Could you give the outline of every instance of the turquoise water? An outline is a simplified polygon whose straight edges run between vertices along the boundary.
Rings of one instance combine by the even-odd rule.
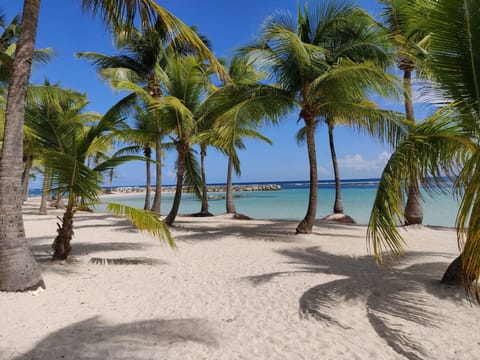
[[[304,182],[277,182],[282,186],[282,190],[276,191],[250,192],[237,192],[241,197],[234,199],[237,211],[257,219],[292,219],[299,220],[303,218],[307,209],[308,197],[308,184]],[[346,181],[342,188],[342,195],[345,213],[351,216],[360,224],[366,224],[368,221],[377,186],[376,180]],[[453,227],[458,209],[458,204],[451,194],[436,194],[432,197],[424,193],[424,224]],[[317,217],[321,218],[331,213],[334,199],[334,190],[332,182],[321,182],[319,185]],[[200,211],[201,203],[191,194],[183,194],[179,214],[194,213]],[[121,196],[109,198],[109,201],[123,203],[142,208],[144,203],[144,194]],[[225,213],[225,199],[209,201],[209,211],[216,215]],[[163,193],[161,210],[162,214],[167,214],[171,207],[174,193]],[[209,195],[223,195],[223,193],[209,193]]]

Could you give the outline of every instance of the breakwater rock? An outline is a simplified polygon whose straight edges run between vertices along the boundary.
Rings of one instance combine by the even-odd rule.
[[[282,189],[281,185],[275,184],[250,184],[246,185],[233,185],[233,192],[241,192],[264,191],[277,191]],[[125,193],[138,193],[145,192],[145,187],[131,186],[133,187],[118,187],[114,188],[114,192]],[[207,192],[226,192],[226,185],[215,185],[213,186],[207,186]],[[162,191],[169,192],[175,192],[175,186],[166,186],[162,187]],[[188,187],[184,187],[182,192],[191,192],[191,189]]]

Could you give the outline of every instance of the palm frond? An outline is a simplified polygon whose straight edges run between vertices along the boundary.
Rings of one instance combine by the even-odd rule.
[[[113,203],[109,202],[106,210],[118,216],[126,217],[135,227],[141,231],[149,233],[163,242],[166,242],[171,248],[175,248],[176,246],[168,228],[163,221],[159,220],[158,215],[151,211],[138,209],[124,204]]]

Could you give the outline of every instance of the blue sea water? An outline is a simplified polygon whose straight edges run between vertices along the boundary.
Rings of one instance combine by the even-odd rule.
[[[271,184],[278,184],[282,186],[282,191],[239,192],[240,197],[234,199],[237,211],[257,219],[292,219],[299,220],[303,218],[307,209],[309,188],[308,182],[300,181],[296,182],[267,182]],[[348,180],[342,181],[342,195],[345,213],[351,216],[360,224],[367,224],[378,184],[378,179],[363,179],[361,180]],[[424,224],[442,226],[453,227],[458,209],[458,203],[447,189],[446,193],[436,194],[431,196],[424,192]],[[334,197],[334,181],[320,181],[318,186],[319,190],[318,197],[317,217],[322,218],[332,212]],[[183,194],[179,214],[185,214],[194,213],[200,210],[201,202],[191,194]],[[110,197],[109,201],[123,203],[142,208],[144,203],[144,194]],[[209,211],[216,215],[225,213],[225,199],[209,200]],[[172,206],[173,194],[163,192],[161,214],[167,214]],[[209,195],[223,195],[223,193],[209,193]],[[260,181],[254,184],[262,184]]]

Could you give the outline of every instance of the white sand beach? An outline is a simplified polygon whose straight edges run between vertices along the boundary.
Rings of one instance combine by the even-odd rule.
[[[32,251],[41,264],[47,289],[34,293],[0,293],[0,359],[139,359],[464,359],[480,357],[480,338],[478,332],[480,307],[465,300],[462,290],[441,286],[439,280],[447,266],[458,254],[455,230],[443,228],[417,227],[403,232],[408,244],[408,251],[402,263],[390,269],[378,268],[367,251],[365,236],[366,227],[318,222],[312,235],[294,235],[296,222],[255,220],[249,221],[233,220],[225,215],[208,218],[178,217],[172,232],[178,247],[174,251],[148,235],[136,231],[127,221],[104,214],[79,213],[75,219],[75,235],[70,259],[64,263],[49,263],[52,242],[55,235],[58,210],[51,210],[48,216],[37,216],[37,203],[29,201],[25,208],[25,224]]]

